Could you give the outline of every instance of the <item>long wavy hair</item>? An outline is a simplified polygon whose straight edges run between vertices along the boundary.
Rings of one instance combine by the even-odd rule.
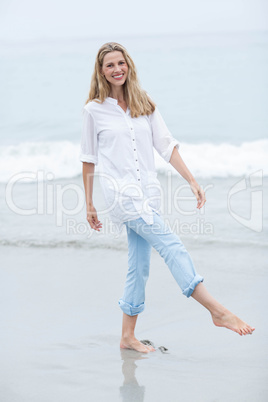
[[[86,102],[86,104],[90,101],[95,101],[101,103],[110,95],[110,84],[102,74],[103,59],[107,53],[115,51],[120,51],[123,55],[128,66],[128,73],[127,78],[123,86],[124,98],[130,110],[131,117],[138,117],[141,115],[149,115],[154,112],[156,105],[143,89],[141,87],[139,82],[135,65],[132,59],[125,48],[121,45],[115,42],[108,42],[101,46],[98,52],[95,63],[94,71],[92,75],[89,96]]]

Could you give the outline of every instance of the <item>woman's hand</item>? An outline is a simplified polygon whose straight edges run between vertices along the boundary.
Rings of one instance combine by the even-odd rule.
[[[197,200],[197,208],[200,209],[203,207],[206,201],[205,193],[203,189],[199,186],[197,182],[193,182],[195,183],[190,183],[190,185],[191,189],[195,196]]]
[[[198,209],[202,208],[206,201],[205,193],[203,189],[202,190],[187,167],[181,157],[176,147],[177,146],[175,146],[172,152],[172,154],[169,162],[181,175],[190,185],[191,189],[195,196],[197,200],[197,207]]]
[[[97,213],[97,212],[94,206],[93,205],[89,205],[87,209],[87,220],[89,223],[92,229],[99,231],[102,227],[102,223],[98,220]]]

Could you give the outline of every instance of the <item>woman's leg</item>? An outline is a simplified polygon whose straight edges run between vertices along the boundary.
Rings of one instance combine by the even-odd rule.
[[[220,304],[217,300],[213,298],[202,283],[199,283],[195,288],[191,296],[202,305],[209,310],[211,314],[213,322],[216,326],[225,327],[232,330],[240,335],[252,334],[255,329],[240,319]]]
[[[125,314],[132,316],[139,314],[145,309],[145,288],[149,275],[151,252],[152,247],[146,240],[129,227],[126,227],[128,240],[128,270],[123,295],[118,302],[120,307]]]
[[[137,319],[139,315],[130,316],[124,313],[123,312],[122,334],[121,340],[120,343],[120,348],[127,349],[133,349],[140,352],[147,353],[155,350],[154,348],[150,346],[146,346],[143,344],[137,339],[136,338],[134,333]]]
[[[172,275],[182,290],[183,294],[188,297],[190,297],[194,290],[197,284],[203,281],[203,277],[197,274],[192,260],[189,254],[180,239],[179,236],[172,232],[159,215],[154,214],[154,223],[150,225],[145,222],[142,218],[126,222],[128,228],[137,234],[153,247],[157,250],[166,263]]]
[[[134,331],[138,315],[144,310],[145,304],[145,288],[149,274],[151,251],[151,245],[134,231],[126,226],[128,241],[128,271],[123,295],[121,299],[119,299],[119,305],[123,312],[122,335],[120,345],[121,348],[128,348],[147,353],[148,352],[155,349],[144,345],[135,338]]]
[[[196,300],[210,311],[213,321],[215,325],[225,327],[239,333],[240,335],[252,333],[255,328],[250,326],[241,320],[225,308],[211,296],[202,283],[203,279],[196,271],[190,256],[181,241],[178,235],[172,233],[158,214],[154,214],[154,224],[148,225],[141,217],[137,220],[128,222],[128,225],[156,249],[165,261],[169,268],[174,278],[182,290],[184,295],[188,297],[192,296]]]

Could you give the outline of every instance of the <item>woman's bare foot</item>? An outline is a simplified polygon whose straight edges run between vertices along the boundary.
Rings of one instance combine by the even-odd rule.
[[[212,314],[211,313],[213,322],[216,326],[223,327],[227,328],[233,331],[238,333],[240,336],[250,334],[252,334],[255,329],[256,328],[252,327],[246,323],[229,311],[227,310],[223,310],[225,311],[221,313],[216,315],[217,314]]]
[[[120,344],[120,348],[125,349],[130,349],[135,350],[139,352],[146,353],[148,353],[156,350],[151,346],[146,346],[134,337],[132,338],[123,338],[122,336]]]
[[[242,336],[243,335],[252,334],[255,329],[240,319],[224,307],[208,292],[203,283],[199,283],[195,288],[193,294],[192,292],[192,297],[202,305],[210,311],[213,321],[216,326],[228,328]]]

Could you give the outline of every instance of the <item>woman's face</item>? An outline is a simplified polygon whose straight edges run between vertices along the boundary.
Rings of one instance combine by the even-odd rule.
[[[124,84],[126,80],[128,72],[128,66],[122,52],[120,51],[114,51],[107,53],[104,57],[103,61],[102,72],[106,79],[111,85],[116,87],[120,86]]]

